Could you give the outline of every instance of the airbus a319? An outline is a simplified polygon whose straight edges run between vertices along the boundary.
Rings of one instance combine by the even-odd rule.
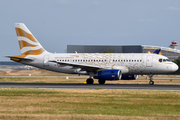
[[[153,75],[158,74],[164,74],[173,72],[178,70],[178,66],[174,63],[170,61],[167,57],[158,54],[144,53],[51,53],[45,50],[33,35],[23,23],[15,23],[15,28],[17,35],[18,40],[21,53],[21,55],[11,56],[6,56],[15,62],[19,62],[23,64],[32,66],[52,71],[63,73],[74,74],[78,74],[89,75],[89,78],[86,80],[87,84],[93,84],[94,82],[93,78],[98,80],[99,84],[104,84],[108,80],[112,81],[117,80],[126,79],[124,80],[129,80],[129,79],[133,80],[137,79],[138,75],[149,75],[150,80],[149,84],[152,85],[154,84]]]

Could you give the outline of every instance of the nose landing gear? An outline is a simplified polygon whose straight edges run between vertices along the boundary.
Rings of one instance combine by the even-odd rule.
[[[150,82],[149,83],[150,85],[154,85],[153,77],[152,73],[151,75],[149,75]]]

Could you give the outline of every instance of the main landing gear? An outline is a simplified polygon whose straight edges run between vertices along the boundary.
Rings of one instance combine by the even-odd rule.
[[[105,84],[106,80],[100,79],[98,80],[99,84]]]
[[[87,84],[93,84],[94,82],[95,81],[91,78],[88,78],[86,81]],[[98,80],[99,84],[105,84],[106,80],[100,79]]]
[[[94,82],[95,81],[91,78],[88,78],[86,81],[87,84],[93,84]],[[106,80],[100,79],[98,80],[99,84],[105,84]]]
[[[151,75],[149,75],[150,82],[149,83],[150,85],[154,85],[153,77],[152,73]]]
[[[95,81],[91,78],[88,78],[86,81],[87,84],[93,84],[94,82]]]

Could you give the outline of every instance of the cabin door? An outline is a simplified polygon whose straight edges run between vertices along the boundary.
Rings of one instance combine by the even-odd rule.
[[[153,56],[147,56],[146,66],[148,67],[152,67],[153,65]]]

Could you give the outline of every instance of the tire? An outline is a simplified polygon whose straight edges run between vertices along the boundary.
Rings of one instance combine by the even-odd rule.
[[[86,83],[89,84],[93,84],[94,82],[94,80],[89,78],[89,79],[86,80]]]
[[[150,85],[154,85],[154,81],[150,81],[149,83]]]
[[[106,80],[99,79],[99,81],[98,79],[99,84],[105,84]]]

